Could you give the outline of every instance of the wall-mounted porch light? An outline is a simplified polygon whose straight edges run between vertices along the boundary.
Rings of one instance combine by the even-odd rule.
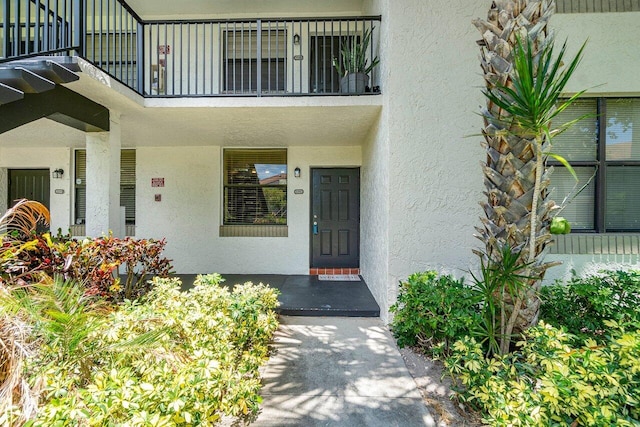
[[[294,170],[294,177],[299,178],[301,175],[301,169],[298,167],[297,166]]]
[[[63,177],[64,173],[64,170],[61,168],[57,168],[59,169],[55,169],[52,174],[53,178],[59,179]]]
[[[300,35],[296,33],[293,37],[293,41],[294,45],[299,45],[300,43]]]

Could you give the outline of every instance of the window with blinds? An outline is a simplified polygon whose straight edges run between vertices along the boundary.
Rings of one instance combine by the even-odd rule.
[[[286,62],[286,30],[275,27],[259,31],[253,28],[244,29],[230,28],[224,32],[223,53],[223,64],[222,77],[224,90],[228,93],[254,93],[258,91],[265,92],[284,92],[285,88]],[[258,88],[258,74],[260,78],[260,88]],[[259,41],[260,43],[260,52],[258,49]]]
[[[127,149],[121,151],[120,172],[120,205],[125,207],[126,224],[131,225],[135,225],[136,210],[135,195],[136,173],[135,175],[136,163],[136,150]],[[75,150],[75,224],[84,224],[86,219],[86,150]]]
[[[557,116],[554,122],[563,123],[585,115],[590,116],[580,121],[569,130],[554,138],[553,150],[567,159],[578,176],[578,183],[562,165],[555,163],[556,170],[551,177],[552,197],[559,205],[564,199],[571,200],[561,214],[572,222],[572,229],[578,231],[617,232],[640,231],[640,99],[632,98],[593,98],[580,100]]]
[[[287,149],[225,149],[223,155],[224,171],[224,179],[223,204],[224,208],[223,225],[287,225]]]

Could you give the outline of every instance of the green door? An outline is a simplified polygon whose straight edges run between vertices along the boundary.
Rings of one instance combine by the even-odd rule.
[[[9,196],[8,205],[13,206],[16,200],[24,198],[31,200],[35,200],[50,208],[50,174],[49,169],[11,169],[9,172]]]

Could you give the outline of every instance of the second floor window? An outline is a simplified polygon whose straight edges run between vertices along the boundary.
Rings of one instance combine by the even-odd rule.
[[[571,221],[573,230],[587,232],[640,232],[640,98],[591,98],[580,100],[558,116],[555,121],[559,124],[587,114],[592,116],[579,122],[567,131],[554,139],[553,151],[563,156],[571,164],[579,179],[577,183],[568,170],[556,163],[549,188],[554,188],[551,198],[560,204],[564,197],[584,187],[560,215]]]
[[[222,75],[223,89],[228,93],[254,93],[259,90],[263,92],[284,92],[286,79],[286,30],[275,27],[264,30],[259,33],[256,29],[229,29],[224,32]]]

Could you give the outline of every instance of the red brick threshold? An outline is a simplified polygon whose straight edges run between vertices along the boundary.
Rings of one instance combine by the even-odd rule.
[[[353,275],[360,275],[360,268],[311,268],[309,271],[309,275],[321,275],[319,274],[326,275],[344,275],[348,274]]]

